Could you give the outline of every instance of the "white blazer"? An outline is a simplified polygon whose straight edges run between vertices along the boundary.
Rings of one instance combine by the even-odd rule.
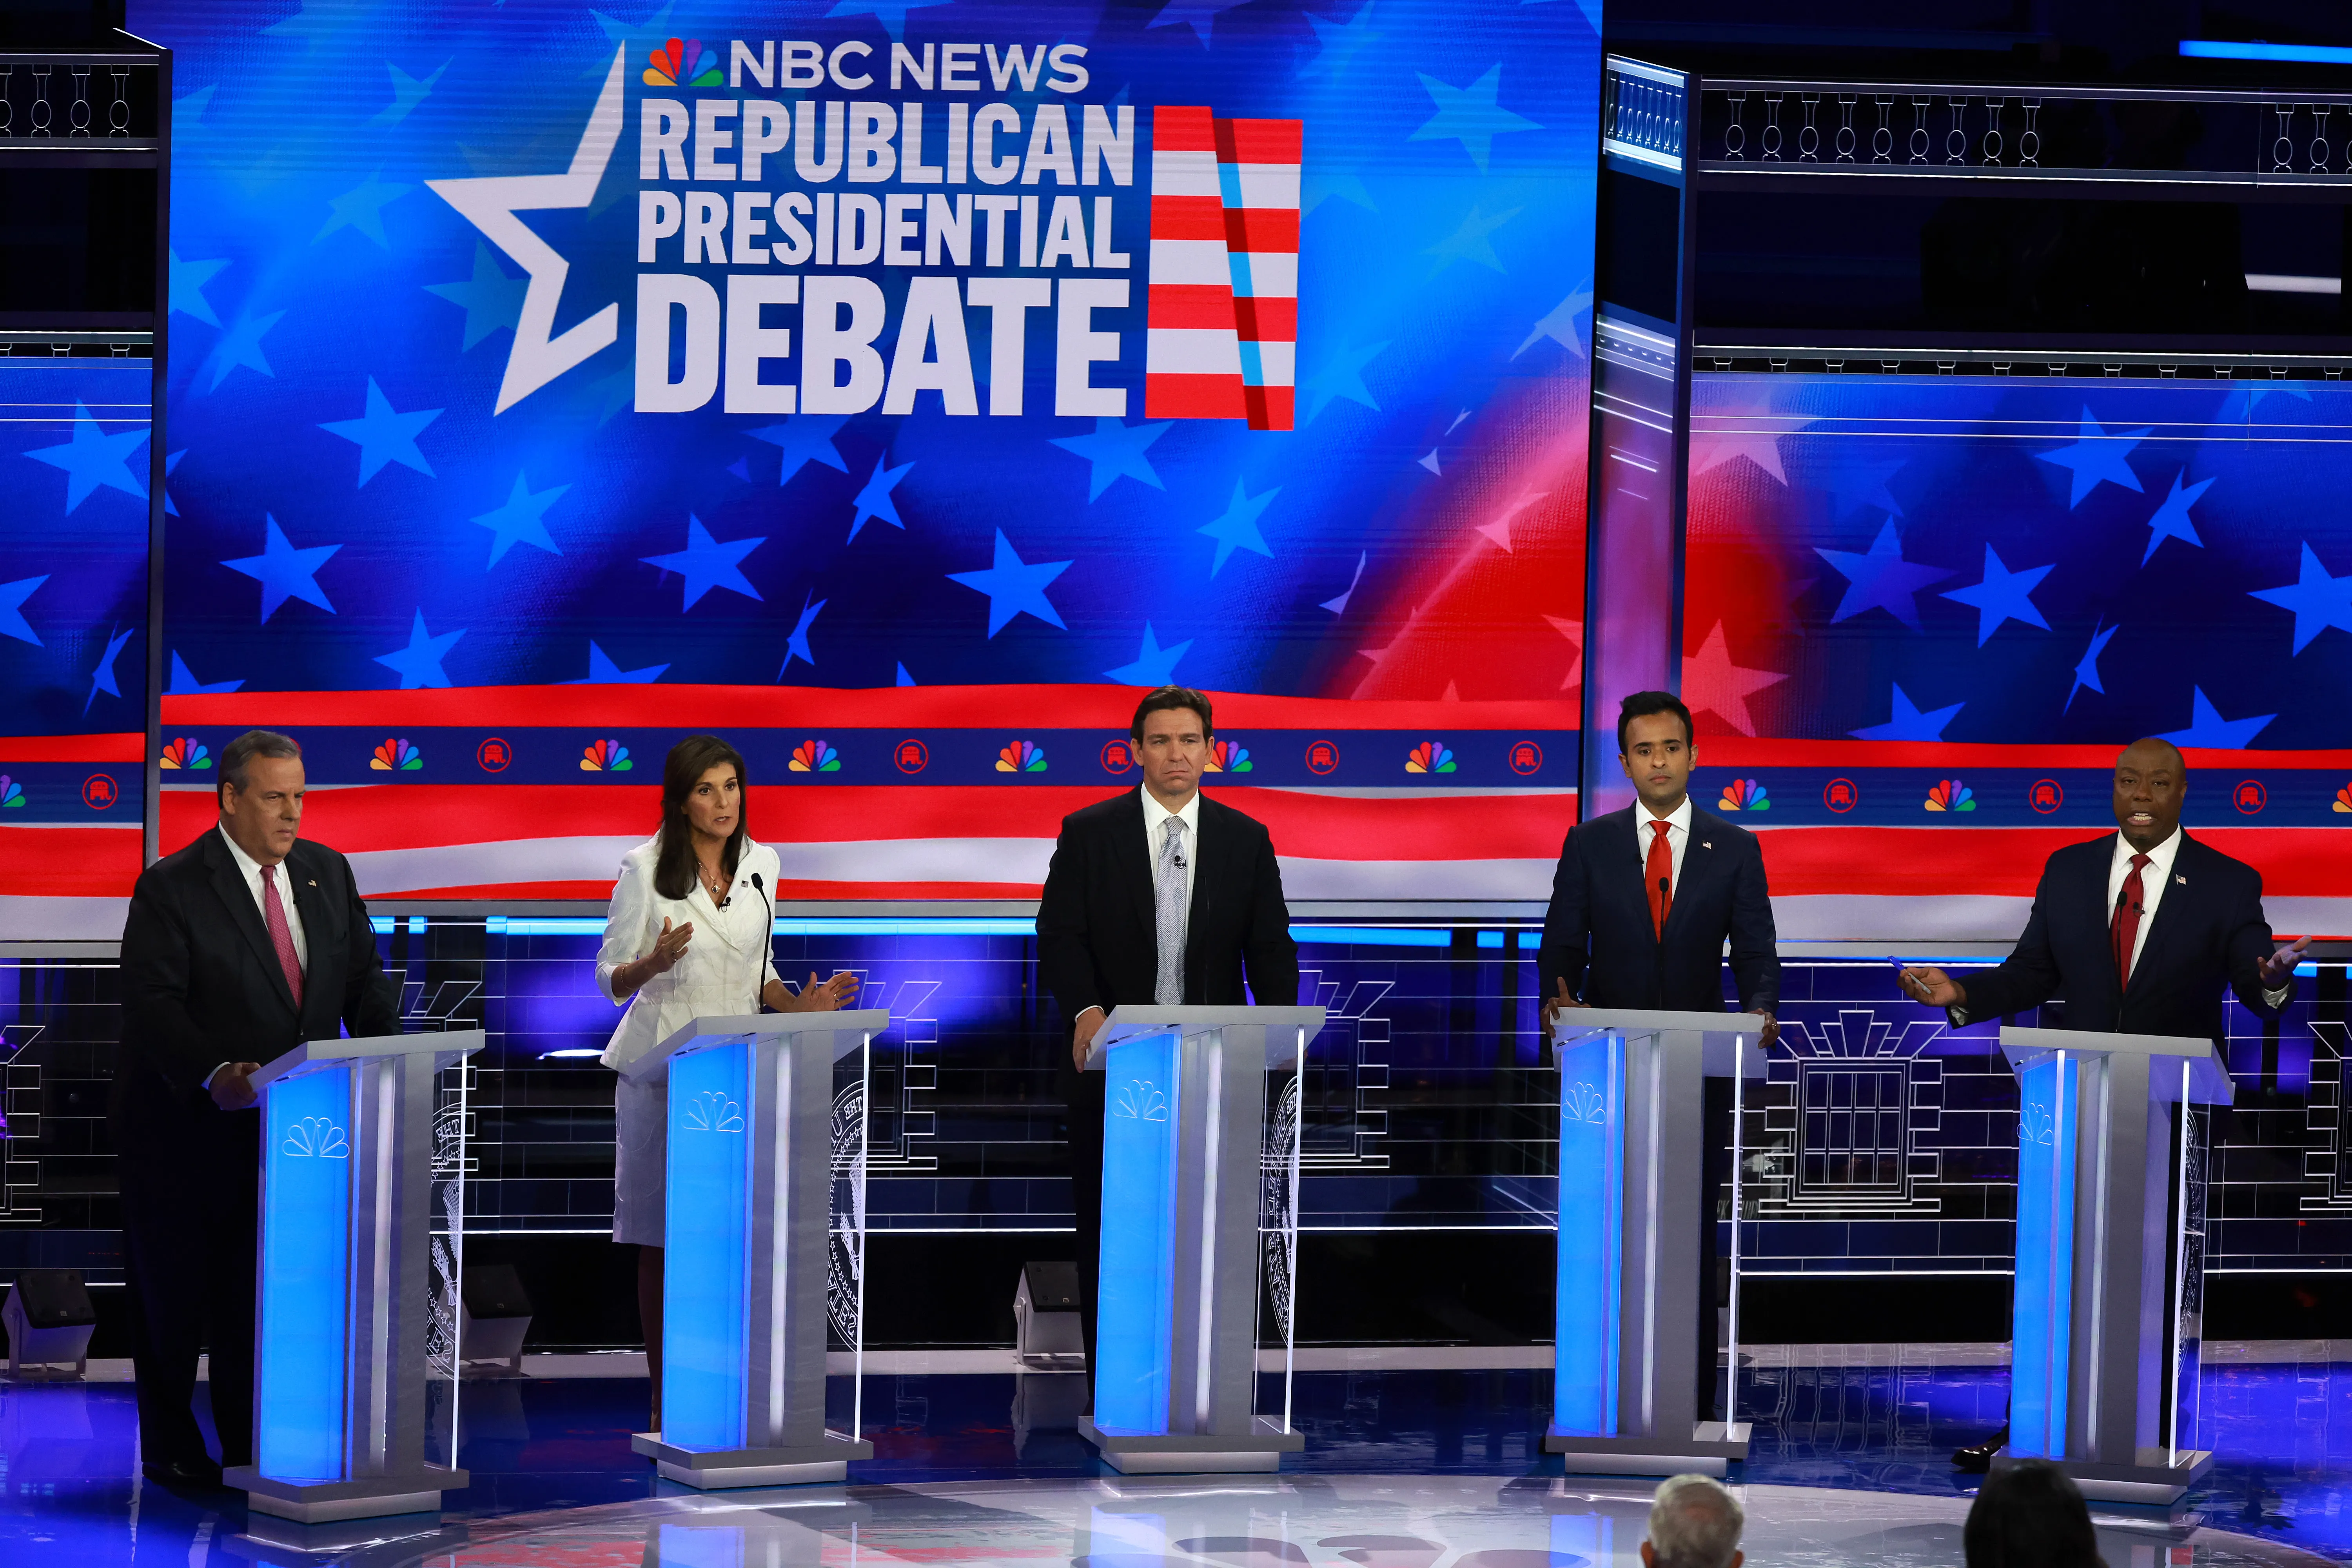
[[[620,868],[596,966],[599,989],[617,1005],[613,981],[617,968],[650,954],[665,921],[694,924],[694,936],[677,965],[652,978],[626,1001],[627,1010],[604,1052],[602,1064],[617,1071],[698,1016],[740,1016],[761,1011],[759,995],[771,973],[771,910],[781,866],[776,851],[745,838],[726,910],[716,907],[698,878],[686,900],[664,899],[653,886],[659,835],[627,853]],[[755,872],[764,880],[765,898],[750,885]]]

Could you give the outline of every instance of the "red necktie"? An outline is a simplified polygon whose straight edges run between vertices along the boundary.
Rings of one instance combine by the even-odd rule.
[[[280,963],[298,1012],[303,1002],[304,978],[292,940],[289,924],[276,884],[277,866],[262,866],[260,871],[263,880],[265,921],[273,948]]]
[[[1672,854],[1668,837],[1671,824],[1664,821],[1652,821],[1654,838],[1647,854],[1644,873],[1656,936],[1661,940],[1672,902]]]
[[[2135,853],[2130,859],[2131,868],[2123,882],[2112,920],[2111,931],[2119,984],[2127,986],[2132,966],[2133,952],[2142,913],[2143,893],[2141,868],[2150,862],[2148,855]]]

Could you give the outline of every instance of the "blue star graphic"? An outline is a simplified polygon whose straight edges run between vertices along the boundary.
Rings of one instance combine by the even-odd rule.
[[[511,330],[517,325],[529,287],[529,279],[511,279],[503,272],[488,246],[477,241],[471,278],[467,281],[425,286],[425,291],[462,307],[466,310],[461,350],[469,350],[484,338],[500,329]]]
[[[1318,56],[1298,71],[1301,78],[1341,75],[1361,51],[1380,36],[1370,25],[1374,4],[1368,0],[1350,21],[1344,24],[1329,21],[1308,11],[1305,16],[1320,48]]]
[[[111,632],[105,651],[92,672],[90,689],[86,700],[84,713],[88,713],[97,695],[101,691],[119,699],[121,695],[113,666],[121,651],[133,633],[133,627]]]
[[[781,682],[795,658],[814,667],[815,661],[808,639],[808,631],[828,601],[814,601],[812,589],[804,597],[804,604],[788,640],[788,652],[777,678]]]
[[[1191,26],[1204,47],[1211,43],[1214,19],[1218,15],[1247,3],[1247,0],[1170,0],[1147,26],[1147,29],[1180,25]]]
[[[199,682],[178,651],[174,650],[172,655],[171,671],[166,691],[168,695],[205,695],[232,692],[240,689],[244,682],[241,679],[211,683]]]
[[[2273,589],[2251,591],[2252,596],[2294,613],[2294,653],[2298,654],[2324,630],[2332,626],[2352,632],[2352,575],[2333,578],[2322,565],[2307,541],[2301,545],[2299,577],[2294,584]]]
[[[583,679],[566,681],[560,684],[636,684],[654,683],[668,667],[667,663],[625,671],[592,639],[589,647],[589,675]]]
[[[164,470],[167,481],[186,454],[186,447],[177,452],[166,453],[164,460]],[[175,517],[179,515],[167,487],[164,496],[164,511],[166,515]]]
[[[394,96],[393,100],[368,121],[370,126],[382,127],[393,125],[406,118],[429,93],[448,68],[448,62],[445,62],[426,78],[420,80],[408,75],[395,65],[386,62]]]
[[[838,0],[826,16],[872,16],[881,22],[888,35],[895,41],[903,41],[906,15],[909,11],[948,4],[950,0]]]
[[[1115,417],[1098,417],[1092,435],[1053,438],[1051,444],[1090,460],[1088,500],[1090,503],[1120,477],[1131,478],[1157,489],[1165,488],[1145,453],[1171,427],[1172,420],[1129,426]]]
[[[2104,687],[2097,666],[2098,658],[2107,644],[2120,631],[2120,626],[2101,628],[2103,621],[2095,629],[2094,635],[2085,653],[2074,668],[2073,680],[2062,712],[2069,710],[2075,692],[2084,686],[2104,696]]]
[[[907,669],[903,662],[898,662],[896,666],[895,686],[901,688],[915,687],[917,683]]]
[[[2069,506],[2074,509],[2103,479],[2139,493],[2144,488],[2125,459],[2140,439],[2149,434],[2149,426],[2107,436],[2084,406],[2076,444],[2037,455],[2038,459],[2071,469],[2072,479]]]
[[[435,472],[415,444],[415,437],[443,413],[443,409],[415,410],[404,414],[396,412],[371,376],[367,381],[365,415],[358,419],[323,423],[319,426],[361,447],[358,486],[363,488],[387,463],[395,462],[433,478]]]
[[[803,467],[813,460],[846,474],[846,464],[833,440],[849,417],[842,415],[793,415],[781,423],[748,432],[754,438],[781,448],[780,485],[787,484]]]
[[[1898,685],[1892,685],[1892,716],[1886,723],[1851,731],[1851,736],[1868,741],[1940,741],[1951,719],[1967,704],[1963,702],[1924,712],[1916,707]]]
[[[1830,496],[1832,520],[1843,518],[1863,508],[1874,508],[1896,518],[1905,515],[1900,503],[1887,488],[1887,481],[1906,465],[1899,461],[1879,464],[1839,464],[1822,476],[1819,486]]]
[[[213,372],[207,391],[215,390],[236,367],[249,368],[275,379],[275,373],[261,347],[261,340],[287,312],[281,310],[257,317],[241,317],[222,337],[205,361]]]
[[[173,250],[169,253],[169,312],[188,314],[207,324],[219,326],[217,317],[202,291],[204,285],[230,264],[226,258],[197,261],[183,261]]]
[[[221,564],[261,582],[261,623],[266,624],[287,598],[297,598],[334,614],[334,608],[314,579],[320,565],[342,547],[339,544],[297,549],[292,547],[273,516],[266,514],[265,549],[261,555],[223,561]]]
[[[1070,561],[1024,564],[1000,528],[994,533],[992,565],[985,570],[947,574],[950,579],[989,596],[988,637],[992,638],[1016,616],[1026,613],[1055,627],[1066,629],[1061,616],[1045,596],[1045,588],[1074,563]]]
[[[1914,595],[1919,589],[1954,574],[1949,572],[1904,561],[1895,523],[1886,520],[1867,553],[1817,549],[1816,552],[1849,581],[1832,621],[1839,622],[1875,607],[1884,608],[1908,627],[1921,629]]]
[[[1475,204],[1454,232],[1437,245],[1424,249],[1423,253],[1439,258],[1430,276],[1436,277],[1455,260],[1473,260],[1500,273],[1507,270],[1486,237],[1517,216],[1523,208],[1514,207],[1490,216],[1484,215],[1480,206]]]
[[[1225,512],[1195,531],[1218,541],[1211,573],[1213,579],[1236,549],[1245,549],[1271,559],[1271,553],[1256,521],[1280,491],[1280,486],[1255,497],[1248,497],[1243,481],[1236,479],[1233,500]]]
[[[590,13],[605,34],[607,42],[614,45],[625,45],[640,35],[663,37],[669,16],[674,8],[674,0],[670,0],[644,23],[634,26],[625,23],[614,17],[592,9]],[[602,75],[604,68],[601,64],[597,68],[597,74]]]
[[[67,444],[26,450],[25,456],[60,469],[68,475],[65,511],[69,515],[99,487],[110,487],[144,500],[147,494],[144,485],[130,471],[125,459],[149,438],[150,430],[142,426],[109,436],[101,433],[98,422],[78,399],[71,437]]]
[[[506,552],[519,541],[555,555],[562,552],[550,536],[542,520],[545,512],[571,487],[562,484],[542,492],[528,491],[526,475],[519,471],[507,501],[493,511],[474,517],[470,521],[489,530],[493,536],[488,566],[495,566]]]
[[[261,29],[268,34],[302,38],[308,47],[347,29],[364,19],[370,8],[365,0],[301,0],[295,12]]]
[[[2216,480],[2210,478],[2184,489],[2181,481],[2186,477],[2184,469],[2173,479],[2169,494],[2149,521],[2151,534],[2144,552],[2142,565],[2146,565],[2161,542],[2168,537],[2180,540],[2192,546],[2203,547],[2189,514],[2190,508]]]
[[[854,500],[855,512],[848,538],[853,542],[866,521],[878,518],[903,531],[905,526],[897,510],[892,492],[896,486],[915,465],[911,462],[894,468],[885,468],[887,454],[877,459],[873,472]]]
[[[1582,283],[1548,314],[1537,321],[1528,336],[1510,357],[1516,359],[1540,340],[1549,338],[1580,358],[1585,358],[1587,352],[1576,325],[1577,317],[1589,313],[1592,300],[1590,279]]]
[[[1330,402],[1341,397],[1378,412],[1381,406],[1361,378],[1362,368],[1389,346],[1388,339],[1369,345],[1339,349],[1323,357],[1297,384],[1307,408],[1302,426],[1312,423]]]
[[[2188,728],[2156,736],[2182,748],[2195,747],[2225,750],[2243,749],[2276,715],[2263,715],[2237,720],[2224,720],[2200,688],[2192,687],[2192,721]]]
[[[48,579],[47,574],[38,576],[0,584],[0,635],[37,646],[43,646],[40,638],[31,628],[21,609],[25,601]]]
[[[753,536],[719,543],[697,517],[688,516],[688,542],[683,552],[640,559],[666,572],[677,572],[684,580],[685,592],[681,611],[690,610],[699,598],[714,588],[725,588],[758,601],[762,597],[739,569],[739,563],[765,540],[765,536]]]
[[[1416,72],[1420,81],[1438,109],[1436,113],[1410,134],[1408,141],[1457,139],[1482,174],[1487,170],[1494,136],[1539,130],[1542,125],[1498,107],[1499,62],[1468,87],[1460,89],[1438,79]]]
[[[1301,217],[1309,216],[1327,200],[1343,200],[1372,213],[1379,210],[1359,176],[1345,173],[1307,170],[1302,173]],[[1316,19],[1309,14],[1310,23]]]
[[[2053,564],[2011,573],[1990,544],[1985,545],[1984,575],[1979,584],[1946,592],[1941,596],[1976,607],[1979,613],[1979,647],[1982,647],[2007,619],[2015,619],[2048,630],[2048,623],[2029,597],[2031,592],[2054,568]]]
[[[1152,625],[1147,620],[1137,658],[1133,662],[1104,672],[1106,679],[1117,684],[1154,688],[1172,684],[1175,665],[1193,644],[1192,638],[1164,648],[1158,645]]]
[[[356,229],[381,247],[389,250],[389,242],[383,225],[382,207],[417,188],[412,184],[383,182],[372,174],[367,180],[330,200],[331,216],[313,237],[313,244],[347,226]]]
[[[450,687],[452,683],[440,667],[443,657],[465,634],[463,629],[436,636],[429,636],[420,608],[415,611],[410,641],[405,647],[386,655],[376,656],[374,661],[400,674],[400,689]]]
[[[2229,417],[2232,402],[2242,397],[2245,400],[2239,411],[2251,419],[2262,400],[2266,396],[2281,395],[2288,395],[2308,403],[2311,399],[2309,390],[2293,381],[2275,379],[2255,382],[2242,388],[2235,389],[2222,403],[2220,417]]]

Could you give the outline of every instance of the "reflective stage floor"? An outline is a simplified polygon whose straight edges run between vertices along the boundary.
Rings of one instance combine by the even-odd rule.
[[[1524,1371],[1301,1373],[1296,1399],[1309,1447],[1277,1476],[1141,1479],[1109,1473],[1074,1433],[1076,1378],[957,1374],[869,1376],[865,1412],[877,1451],[846,1487],[701,1494],[656,1480],[626,1443],[645,1407],[646,1384],[635,1379],[530,1380],[467,1384],[464,1461],[474,1479],[441,1517],[387,1521],[310,1536],[247,1514],[236,1493],[173,1493],[138,1480],[131,1390],[125,1384],[0,1384],[0,1457],[5,1463],[0,1561],[10,1568],[233,1568],[247,1563],[365,1568],[852,1568],[856,1564],[1013,1563],[1045,1568],[1591,1568],[1637,1563],[1648,1486],[1562,1476],[1559,1459],[1539,1453],[1549,1375]],[[2001,1368],[1898,1366],[1859,1346],[1853,1364],[1752,1369],[1743,1376],[1742,1413],[1756,1420],[1754,1454],[1734,1479],[1750,1508],[1750,1563],[1957,1565],[1971,1481],[1952,1472],[1947,1455],[1997,1426],[2008,1390]],[[2187,1564],[2352,1561],[2352,1363],[2210,1368],[2201,1420],[2221,1458],[2209,1483],[2169,1516],[2098,1509],[2108,1568],[2187,1568]]]

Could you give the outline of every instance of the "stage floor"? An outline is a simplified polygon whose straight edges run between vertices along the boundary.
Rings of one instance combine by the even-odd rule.
[[[173,1494],[137,1480],[134,1410],[127,1384],[0,1384],[0,1454],[6,1463],[0,1560],[11,1568],[232,1568],[247,1562],[359,1568],[847,1568],[860,1563],[998,1563],[1066,1568],[1576,1568],[1636,1563],[1648,1487],[1562,1476],[1559,1459],[1539,1454],[1549,1375],[1523,1371],[1302,1373],[1297,1407],[1309,1447],[1277,1476],[1142,1479],[1108,1472],[1072,1431],[1074,1378],[961,1374],[869,1376],[865,1408],[878,1454],[845,1487],[702,1495],[656,1480],[626,1445],[646,1395],[637,1379],[530,1380],[468,1384],[464,1461],[475,1478],[440,1520],[380,1521],[335,1540],[273,1541],[234,1493]],[[1754,1456],[1735,1478],[1750,1507],[1749,1562],[1957,1565],[1971,1484],[1950,1470],[1947,1454],[1999,1423],[2007,1381],[2000,1368],[1888,1366],[1885,1347],[1857,1347],[1851,1364],[1750,1370],[1741,1404],[1757,1420]],[[2211,1368],[2203,1417],[2222,1455],[2210,1483],[2170,1517],[2098,1508],[2109,1568],[2352,1559],[2352,1363]]]

